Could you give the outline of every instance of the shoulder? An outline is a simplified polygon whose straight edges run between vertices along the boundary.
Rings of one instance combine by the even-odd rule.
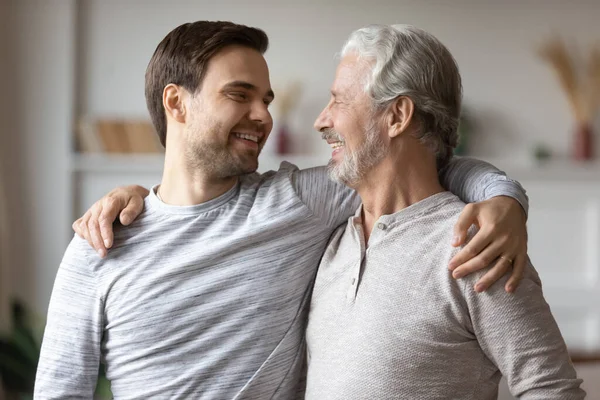
[[[461,213],[466,205],[455,195],[449,192],[445,192],[438,195],[434,198],[425,200],[435,202],[428,207],[424,209],[412,219],[409,224],[411,229],[415,232],[420,232],[423,234],[430,234],[438,236],[441,241],[445,236],[449,237],[453,236],[453,228]]]
[[[97,254],[90,244],[84,239],[80,237],[75,233],[64,254],[63,260],[74,258],[88,258],[93,255]]]
[[[323,180],[328,179],[328,176],[326,167],[322,166],[305,169],[300,169],[295,165],[284,160],[277,171],[272,170],[262,173],[254,173],[246,175],[242,178],[242,184],[245,186],[256,186],[269,185],[275,182],[289,181],[292,184],[297,178],[309,178]]]
[[[306,169],[300,169],[295,165],[285,161],[280,164],[280,168],[276,171],[270,171],[263,173],[255,173],[247,175],[241,178],[240,195],[245,197],[250,196],[259,198],[267,196],[271,197],[275,194],[279,197],[287,198],[302,199],[303,193],[313,193],[315,187],[323,187],[329,180],[325,166]]]
[[[75,275],[79,275],[83,276],[88,275],[93,275],[95,269],[93,264],[102,260],[93,248],[89,245],[87,241],[75,234],[65,251],[59,268],[59,274]]]

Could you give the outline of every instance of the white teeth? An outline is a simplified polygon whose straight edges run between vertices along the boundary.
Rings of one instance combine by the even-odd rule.
[[[337,149],[344,146],[344,143],[342,142],[332,142],[334,143],[330,143],[330,144],[332,148],[333,149]]]
[[[258,136],[251,135],[238,133],[234,133],[236,137],[252,141],[256,143],[258,143],[258,139],[259,140]]]

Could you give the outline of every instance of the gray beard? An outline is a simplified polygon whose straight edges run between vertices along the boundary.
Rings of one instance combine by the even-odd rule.
[[[388,150],[378,134],[375,125],[371,125],[366,131],[365,140],[359,149],[351,153],[345,152],[343,159],[340,163],[335,163],[333,159],[328,162],[328,169],[330,179],[351,187],[358,185],[367,172],[381,161],[387,154]]]

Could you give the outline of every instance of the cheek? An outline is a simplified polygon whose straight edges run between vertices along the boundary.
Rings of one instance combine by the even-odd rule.
[[[265,125],[265,135],[268,137],[270,134],[272,130],[273,126],[273,122],[269,122],[271,123]]]
[[[222,126],[224,130],[231,131],[234,127],[239,126],[247,122],[245,118],[247,113],[240,107],[233,107],[229,109],[220,110],[219,118],[222,122]]]
[[[353,147],[354,144],[360,143],[363,132],[360,128],[362,126],[356,116],[349,112],[338,112],[336,116],[333,119],[333,126],[336,131],[343,137],[346,143],[349,147]]]

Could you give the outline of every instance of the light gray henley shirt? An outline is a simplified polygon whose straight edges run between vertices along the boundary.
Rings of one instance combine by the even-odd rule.
[[[472,287],[485,270],[456,281],[446,267],[458,250],[448,245],[452,239],[452,228],[465,204],[450,192],[441,192],[391,215],[384,215],[377,221],[366,246],[363,235],[360,210],[334,233],[321,262],[312,295],[307,332],[308,360],[306,400],[437,399],[484,400],[497,398],[498,384],[502,374],[506,377],[512,394],[518,398],[542,400],[579,400],[585,396],[570,360],[564,341],[542,293],[541,283],[535,269],[530,264],[518,289],[512,294],[504,292],[507,275],[484,293],[477,294]]]

